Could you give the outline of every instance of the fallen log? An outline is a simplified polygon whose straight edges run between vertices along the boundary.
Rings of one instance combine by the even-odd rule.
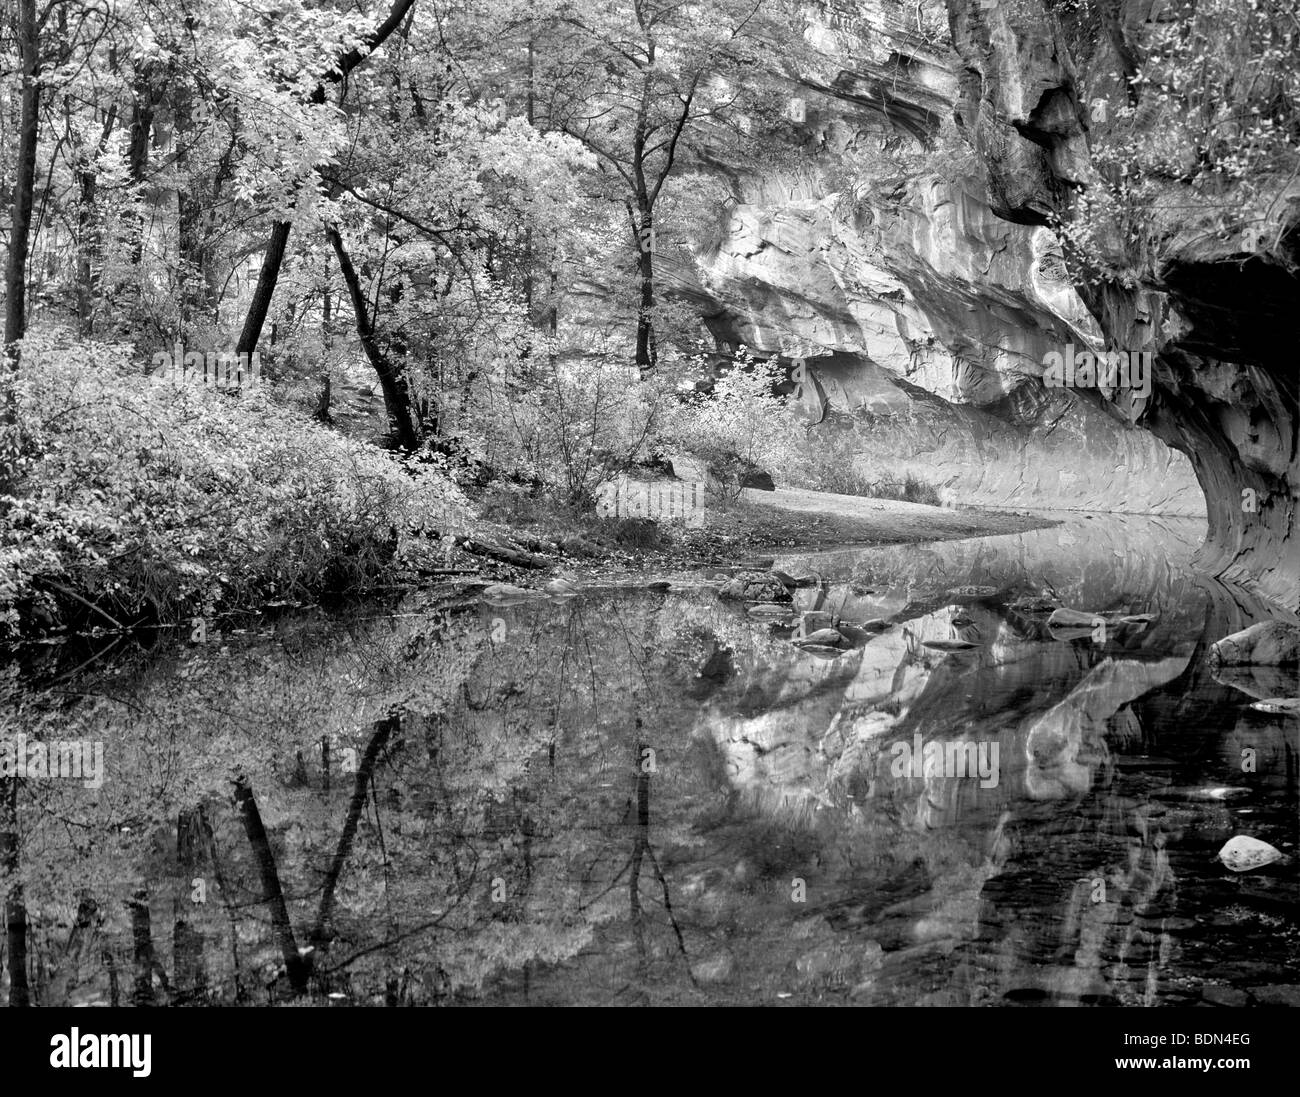
[[[457,546],[474,555],[483,556],[516,566],[531,568],[544,568],[549,566],[549,561],[542,557],[522,550],[482,542],[467,538],[458,537],[454,540]]]

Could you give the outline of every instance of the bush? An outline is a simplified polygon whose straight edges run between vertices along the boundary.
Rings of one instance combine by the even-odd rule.
[[[53,333],[37,333],[24,340],[19,371],[6,377],[0,399],[12,400],[16,422],[4,426],[0,444],[18,453],[0,496],[0,629],[16,629],[27,616],[56,620],[73,609],[93,614],[91,623],[173,620],[222,608],[253,608],[271,600],[297,600],[374,584],[391,564],[402,534],[414,527],[460,525],[468,517],[463,498],[436,465],[403,462],[313,424],[274,403],[264,385],[236,395],[146,376],[121,345],[71,342]]]
[[[931,484],[909,472],[904,478],[889,474],[864,484],[864,490],[857,493],[871,497],[892,499],[936,506],[943,505],[938,490]]]
[[[742,348],[736,365],[715,382],[711,392],[693,394],[682,399],[665,417],[664,441],[685,451],[703,467],[712,488],[727,498],[737,498],[747,476],[762,471],[774,474],[793,465],[799,458],[799,451],[807,431],[784,397],[774,394],[774,385],[785,377],[775,364],[756,361]]]
[[[792,469],[791,481],[793,485],[813,490],[913,502],[941,507],[943,500],[937,487],[910,472],[904,475],[890,472],[876,474],[864,468],[857,457],[860,432],[865,429],[860,422],[851,422],[844,426],[823,426],[812,430],[809,445]]]
[[[543,346],[530,362],[500,358],[475,377],[471,395],[458,415],[488,465],[502,478],[539,482],[563,503],[589,505],[598,484],[652,457],[656,449],[658,425],[665,397],[654,379],[643,379],[636,367],[627,365],[626,355],[600,346],[579,358],[555,358]]]

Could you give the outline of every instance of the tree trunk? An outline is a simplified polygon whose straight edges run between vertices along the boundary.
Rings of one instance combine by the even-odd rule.
[[[237,353],[251,355],[256,348],[275,288],[291,228],[290,221],[275,222],[259,275],[257,286],[237,345]],[[387,19],[357,47],[339,56],[334,67],[309,95],[309,102],[322,105],[326,100],[325,82],[336,83],[343,80],[392,34],[413,7],[415,0],[395,0]]]
[[[358,335],[366,353],[379,378],[390,422],[396,433],[398,443],[403,449],[412,450],[418,448],[419,440],[412,420],[410,394],[400,371],[394,368],[377,339],[368,311],[366,300],[355,269],[336,228],[332,226],[325,231],[339,261],[340,269],[352,303]]]
[[[652,369],[656,363],[657,355],[653,324],[653,309],[655,304],[653,256],[654,248],[654,232],[653,215],[646,196],[641,195],[638,201],[638,215],[632,218],[633,231],[636,235],[640,289],[635,363],[643,370]]]
[[[648,249],[642,248],[639,254],[638,267],[641,287],[639,307],[635,363],[644,370],[653,368],[656,362],[656,348],[653,328],[652,313],[655,304],[654,289],[653,260]]]
[[[237,354],[251,355],[256,349],[278,278],[291,228],[290,222],[277,222],[274,226],[263,259],[254,293],[236,349]]]
[[[21,118],[6,281],[6,309],[3,351],[17,363],[18,351],[14,344],[23,337],[26,329],[26,270],[30,244],[39,120],[39,91],[37,81],[39,63],[36,0],[19,0],[18,35],[22,77]],[[7,407],[6,420],[13,415],[12,407]]]
[[[136,74],[133,84],[133,102],[128,145],[128,164],[130,181],[137,193],[137,201],[143,201],[142,190],[148,163],[150,140],[154,110],[154,90],[150,63],[146,63]],[[145,219],[142,212],[135,215],[131,241],[131,263],[134,268],[142,262]]]
[[[332,392],[333,335],[332,322],[332,297],[329,274],[329,253],[324,254],[324,287],[322,301],[322,318],[321,329],[322,351],[320,367],[321,372],[322,390],[314,415],[315,420],[331,425],[333,419],[330,411]]]

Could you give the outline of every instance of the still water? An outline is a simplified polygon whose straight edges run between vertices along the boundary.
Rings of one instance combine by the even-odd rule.
[[[802,651],[790,642],[793,617],[760,618],[716,597],[707,573],[676,577],[670,590],[590,588],[571,598],[534,597],[508,605],[414,595],[398,605],[295,615],[259,629],[213,631],[203,646],[162,640],[151,653],[93,655],[38,648],[7,672],[1,736],[100,745],[102,783],[29,772],[17,790],[17,816],[31,992],[37,1004],[284,1002],[300,993],[319,1003],[673,1003],[929,1005],[1300,1004],[1298,718],[1252,711],[1255,698],[1297,695],[1296,676],[1262,670],[1215,676],[1205,662],[1209,643],[1257,618],[1260,606],[1190,570],[1203,523],[1074,516],[1058,526],[1015,536],[781,557],[776,566],[818,582],[796,592],[796,607],[858,626],[851,651]],[[1268,840],[1290,859],[1255,872],[1233,875],[1214,856],[1237,833]],[[1099,615],[1102,628],[1049,629],[1027,596]]]

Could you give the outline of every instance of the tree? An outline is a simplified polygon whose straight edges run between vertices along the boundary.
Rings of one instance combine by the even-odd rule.
[[[537,99],[545,105],[545,123],[575,138],[597,157],[598,173],[606,195],[624,208],[629,239],[636,255],[637,311],[635,363],[644,370],[655,366],[658,356],[655,330],[657,210],[666,184],[680,169],[699,159],[703,144],[742,124],[747,112],[759,111],[763,93],[760,75],[786,67],[789,58],[779,58],[780,46],[800,41],[791,16],[770,0],[713,0],[687,5],[673,0],[563,0],[528,29],[535,52]]]
[[[255,291],[237,345],[237,353],[251,354],[257,346],[279,275],[292,225],[290,220],[275,221],[264,255]],[[355,46],[339,54],[332,66],[315,86],[307,99],[312,105],[323,106],[327,100],[327,86],[341,83],[397,30],[416,0],[395,0],[385,21]]]

